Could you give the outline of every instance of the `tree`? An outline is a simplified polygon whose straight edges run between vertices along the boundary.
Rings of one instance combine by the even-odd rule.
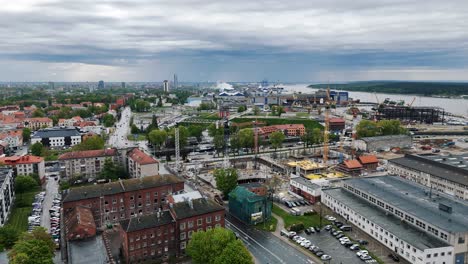
[[[157,107],[163,107],[162,99],[160,95],[159,97],[159,101],[158,99]]]
[[[257,116],[260,114],[260,108],[257,106],[255,106],[253,112],[254,110],[254,115]]]
[[[16,193],[20,193],[21,194],[27,191],[29,191],[31,190],[38,185],[37,181],[33,178],[30,176],[25,176],[19,175],[21,176],[17,176],[15,180],[15,189]]]
[[[32,114],[33,119],[34,118],[39,117],[45,117],[45,115],[44,111],[40,109],[36,109]]]
[[[241,105],[240,107],[239,105],[237,112],[238,110],[238,114],[239,113],[243,112],[247,110],[246,106]]]
[[[114,116],[110,114],[106,114],[102,117],[102,121],[105,127],[112,127],[114,125],[115,121],[116,121]]]
[[[275,150],[276,152],[276,149],[281,147],[283,142],[285,138],[285,135],[280,131],[276,131],[272,133],[271,133],[269,137],[270,138],[270,142],[272,146]]]
[[[214,147],[218,154],[223,150],[225,146],[224,135],[220,134],[216,134],[214,137],[213,141]]]
[[[213,174],[216,181],[216,183],[217,189],[221,191],[225,198],[237,185],[238,173],[236,169],[232,168],[227,168],[229,169],[216,169]]]
[[[0,227],[0,247],[7,248],[7,249],[11,248],[18,239],[19,235],[17,230],[14,228],[10,226],[2,226],[4,227]]]
[[[237,240],[233,232],[223,228],[216,228],[211,230],[195,232],[192,237],[187,246],[186,252],[191,256],[192,260],[195,264],[206,264],[231,263],[252,264],[254,263],[252,258],[240,240]]]
[[[30,140],[31,134],[31,130],[28,128],[24,128],[22,132],[23,141],[26,142],[28,142]]]
[[[238,152],[241,147],[240,143],[240,139],[238,133],[237,133],[233,135],[232,135],[230,139],[230,146],[231,150],[236,151],[234,152]]]
[[[106,158],[104,162],[103,168],[99,176],[99,178],[109,180],[116,180],[120,178],[128,178],[128,174],[127,173],[123,167],[119,165],[115,165],[111,158]]]
[[[25,232],[21,235],[20,239],[17,241],[8,255],[9,263],[14,264],[53,264],[54,248],[54,244],[51,235],[47,233],[45,228],[37,227],[31,233]]]
[[[140,129],[134,124],[132,124],[131,127],[131,134],[136,134],[140,133]]]
[[[241,147],[251,149],[254,147],[254,132],[252,128],[243,128],[245,129],[241,129],[238,133],[240,144]]]
[[[377,135],[377,126],[376,122],[368,120],[362,120],[356,127],[357,136],[360,138],[363,137],[372,137]]]
[[[188,127],[189,135],[192,137],[196,137],[198,142],[200,142],[202,138],[202,134],[204,130],[205,129],[201,126],[197,125],[191,125]]]
[[[90,150],[95,150],[104,149],[105,143],[103,138],[97,135],[94,135],[94,136],[86,138],[84,141],[79,144],[75,145],[73,148],[73,150],[79,151]]]
[[[41,155],[43,151],[44,146],[39,142],[34,143],[31,147],[31,151],[32,155],[38,156],[42,156]]]
[[[151,143],[159,148],[165,143],[168,137],[167,132],[164,130],[153,130],[148,134],[148,138]]]
[[[243,244],[241,240],[234,240],[226,245],[226,246],[214,261],[215,264],[229,264],[233,263],[240,264],[253,264],[254,262],[249,252]]]
[[[186,127],[182,126],[179,126],[179,142],[180,148],[182,148],[186,146],[189,133]],[[172,128],[169,133],[171,140],[171,145],[175,147],[175,128]]]

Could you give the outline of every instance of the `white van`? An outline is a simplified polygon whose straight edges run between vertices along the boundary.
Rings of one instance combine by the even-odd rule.
[[[284,229],[283,228],[280,232],[280,235],[283,236],[289,237],[290,236],[290,232]]]

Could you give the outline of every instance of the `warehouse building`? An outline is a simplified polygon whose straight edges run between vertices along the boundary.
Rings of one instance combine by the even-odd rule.
[[[468,203],[442,194],[430,193],[428,188],[396,176],[383,176],[344,180],[342,188],[334,188],[322,191],[322,199],[323,203],[374,238],[378,241],[410,262],[423,264],[432,263],[451,263],[462,264],[467,260],[468,250]]]
[[[443,156],[439,155],[429,156],[405,155],[405,157],[389,160],[388,167],[389,172],[433,189],[435,191],[442,192],[456,197],[461,199],[468,200],[468,153],[467,154]]]
[[[388,136],[365,137],[354,141],[354,147],[358,150],[369,152],[388,151],[394,148],[412,148],[412,140],[411,136],[407,135],[392,135]]]

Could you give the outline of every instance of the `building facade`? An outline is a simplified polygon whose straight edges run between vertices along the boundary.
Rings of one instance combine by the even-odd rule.
[[[461,155],[439,156],[441,155],[424,157],[415,155],[406,155],[402,158],[392,159],[388,161],[388,169],[389,173],[397,175],[430,188],[432,188],[436,191],[451,195],[461,199],[468,200],[468,154],[463,154]]]
[[[68,147],[76,145],[81,143],[81,134],[77,129],[73,128],[50,128],[48,129],[42,129],[33,134],[31,138],[31,144],[38,142],[47,147]]]
[[[112,148],[112,149],[80,151],[68,152],[59,156],[58,160],[60,164],[61,172],[63,178],[68,179],[74,176],[80,175],[87,179],[96,179],[102,171],[106,159],[111,159],[113,162],[118,164],[121,163],[117,150]]]
[[[14,186],[14,182],[13,171],[8,168],[0,168],[0,227],[5,225],[10,215],[13,206],[13,202],[15,198]]]
[[[45,165],[44,158],[36,156],[28,155],[23,156],[16,156],[6,157],[0,158],[0,162],[13,168],[14,175],[26,175],[37,174],[42,184],[45,182]]]
[[[159,173],[159,162],[155,159],[145,153],[138,148],[135,148],[129,152],[127,156],[128,156],[128,167],[127,165],[128,172],[131,178],[137,178],[160,174]]]
[[[342,188],[334,188],[322,191],[322,200],[324,204],[367,233],[384,245],[412,263],[452,263],[461,264],[467,262],[468,248],[468,203],[442,194],[431,193],[427,188],[396,176],[383,176],[344,180]]]
[[[318,185],[313,183],[309,180],[302,177],[291,177],[290,182],[290,190],[295,193],[303,197],[304,199],[313,204],[320,201],[321,191],[321,186]]]
[[[394,148],[412,148],[412,140],[411,136],[405,135],[390,135],[392,136],[387,136],[367,137],[356,140],[353,141],[354,147],[358,150],[369,152],[380,151],[388,151]]]
[[[237,186],[236,188],[229,193],[229,212],[237,218],[243,222],[249,225],[253,225],[264,222],[271,218],[272,204],[268,196],[261,196],[254,193],[241,186]]]
[[[126,180],[120,180],[115,182],[75,188],[71,188],[65,195],[63,202],[63,209],[65,214],[78,206],[89,208],[93,214],[94,219],[98,228],[108,223],[116,223],[120,221],[134,217],[152,214],[159,210],[168,210],[167,197],[168,195],[181,192],[184,188],[184,182],[173,175],[158,175]]]
[[[25,127],[26,127],[32,130],[36,130],[44,128],[49,128],[53,127],[53,120],[47,117],[38,117],[36,118],[28,118],[23,121],[24,128]]]

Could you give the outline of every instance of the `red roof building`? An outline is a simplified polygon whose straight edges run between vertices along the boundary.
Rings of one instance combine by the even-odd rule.
[[[36,156],[28,155],[23,156],[18,156],[4,157],[0,158],[0,164],[4,164],[12,167],[16,175],[26,175],[37,174],[42,183],[46,182],[45,181],[45,165],[44,158]]]
[[[104,166],[105,161],[108,157],[115,163],[122,163],[119,159],[118,152],[116,149],[110,148],[112,149],[79,151],[69,152],[62,154],[58,159],[60,164],[62,176],[64,178],[69,178],[75,175],[81,175],[88,179],[95,179],[101,172]]]
[[[379,161],[375,155],[366,155],[362,156],[359,156],[358,159],[364,168],[364,169],[369,170],[376,170],[378,166]]]
[[[88,208],[77,206],[72,209],[66,216],[65,220],[65,224],[66,236],[68,241],[75,240],[80,240],[90,238],[96,236],[96,225],[91,210]]]
[[[159,174],[159,162],[155,159],[142,151],[138,148],[135,148],[128,153],[128,171],[131,178],[136,178],[150,176]]]
[[[359,161],[357,160],[345,160],[345,161],[337,166],[337,170],[349,175],[356,176],[360,175],[363,168],[363,167]]]
[[[329,127],[330,131],[339,131],[345,129],[345,120],[341,118],[330,118],[329,121]]]

